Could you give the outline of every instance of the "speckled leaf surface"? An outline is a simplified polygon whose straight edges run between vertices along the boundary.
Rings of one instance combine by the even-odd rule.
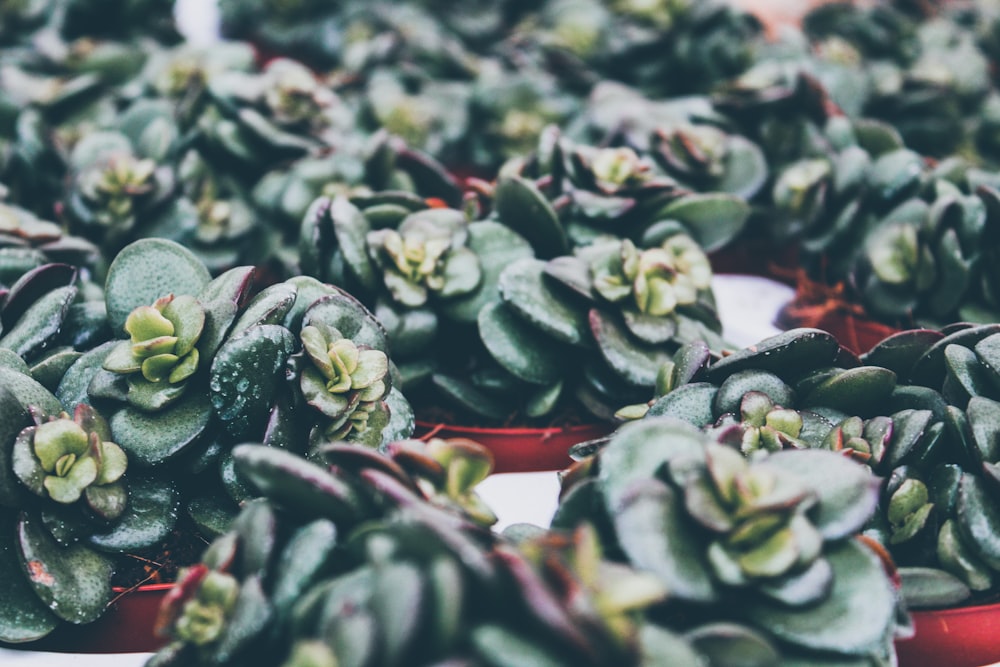
[[[848,414],[868,416],[879,410],[879,405],[889,397],[896,385],[896,374],[887,369],[871,366],[864,366],[844,371],[818,385],[802,398],[802,407],[820,406],[841,411]]]
[[[439,304],[440,313],[459,322],[475,322],[480,311],[488,304],[496,301],[499,297],[497,287],[500,275],[506,267],[521,259],[533,256],[533,251],[527,240],[512,229],[493,221],[472,222],[468,227],[468,237],[467,246],[480,258],[482,277],[479,287],[472,293],[450,299]]]
[[[0,596],[0,641],[15,643],[32,641],[45,636],[57,627],[59,620],[47,607],[36,594],[24,575],[15,538],[15,526],[5,518],[0,523],[0,579],[3,583],[3,590]]]
[[[361,502],[355,491],[342,481],[335,478],[322,468],[290,453],[276,448],[250,445],[239,445],[233,451],[237,470],[264,494],[285,504],[289,509],[306,515],[330,519],[336,522],[354,520]]]
[[[509,372],[524,381],[534,384],[550,384],[558,380],[567,354],[565,348],[545,336],[523,321],[504,304],[495,302],[483,308],[478,317],[478,324],[480,337],[492,357]]]
[[[825,540],[833,540],[845,538],[860,530],[874,511],[878,500],[878,480],[867,467],[839,454],[817,449],[785,450],[772,455],[759,465],[793,473],[816,497],[816,505],[809,511],[809,518]]]
[[[1000,569],[1000,508],[994,499],[992,493],[985,480],[977,476],[967,473],[962,476],[959,486],[958,501],[956,508],[957,525],[961,533],[970,543],[977,555],[994,570]]]
[[[508,266],[499,277],[500,298],[524,319],[559,341],[572,345],[583,345],[589,342],[589,328],[584,308],[574,308],[568,295],[561,295],[553,289],[545,275],[546,262],[531,258],[524,258]]]
[[[78,291],[75,286],[65,286],[54,289],[40,298],[19,318],[15,324],[0,337],[0,347],[10,350],[26,358],[40,350],[62,327],[68,310]]]
[[[834,584],[828,597],[822,602],[806,609],[790,608],[780,604],[756,600],[749,601],[740,611],[746,620],[767,629],[777,637],[792,644],[812,649],[857,655],[877,650],[888,638],[896,608],[896,596],[878,558],[860,543],[849,540],[830,548],[827,553],[834,575]]]
[[[132,475],[129,480],[129,505],[117,523],[107,533],[95,533],[88,541],[96,548],[110,553],[126,553],[149,547],[166,539],[175,526],[179,512],[178,492],[170,481]]]
[[[118,345],[119,341],[110,341],[86,352],[73,363],[65,372],[55,392],[56,396],[65,410],[70,411],[79,403],[90,403],[88,389],[96,373],[101,371],[105,359],[111,351]]]
[[[496,190],[496,207],[499,220],[525,237],[535,249],[539,257],[548,258],[567,254],[569,250],[569,241],[556,212],[534,183],[527,179],[514,175],[508,175],[501,179]]]
[[[12,457],[15,438],[20,431],[31,423],[28,417],[28,413],[17,399],[4,387],[0,385],[0,506],[13,507],[18,507],[20,503],[21,490],[20,483],[12,470]]]
[[[181,295],[198,295],[209,282],[210,276],[203,263],[188,249],[174,242],[162,239],[142,239],[131,244],[119,252],[109,268],[105,288],[105,297],[109,321],[113,331],[122,336],[126,318],[136,307],[153,304],[157,299],[168,294]]]
[[[112,596],[111,581],[114,565],[111,559],[81,545],[61,547],[48,534],[37,519],[22,518],[17,525],[18,542],[23,566],[36,595],[59,617],[69,622],[79,624],[93,621],[101,615]]]
[[[285,283],[279,283],[262,289],[244,309],[229,331],[229,336],[234,336],[253,326],[265,324],[280,324],[296,300],[297,291],[292,285]]]
[[[750,368],[754,368],[772,372],[786,380],[803,375],[813,369],[831,365],[836,357],[839,347],[835,338],[827,332],[816,329],[795,329],[774,336],[747,347],[721,359],[708,369],[706,379],[713,382],[720,382],[733,373]]]
[[[350,338],[356,345],[366,345],[376,349],[385,350],[388,346],[388,340],[384,329],[371,313],[354,298],[346,293],[322,297],[313,302],[305,313],[302,324],[303,328],[309,324],[319,322],[337,329],[346,338]]]
[[[231,435],[238,437],[246,435],[261,425],[266,418],[284,379],[284,368],[289,356],[295,351],[296,341],[290,331],[280,325],[266,324],[252,327],[227,340],[219,350],[211,366],[209,386],[211,402],[217,416]]]
[[[346,198],[338,197],[333,200],[328,212],[338,244],[338,248],[352,274],[364,289],[371,291],[376,289],[378,284],[378,274],[368,254],[366,235],[372,228],[364,214]]]
[[[650,345],[632,337],[626,328],[611,315],[594,308],[589,311],[590,328],[603,358],[621,379],[632,385],[650,387],[655,386],[658,369],[663,365],[671,361],[673,349],[662,345]]]
[[[61,405],[54,395],[38,382],[29,376],[6,367],[0,367],[0,385],[6,388],[18,401],[26,409],[32,406],[39,408],[45,415],[54,415],[60,413]]]
[[[699,428],[709,426],[715,422],[717,416],[713,413],[712,406],[716,398],[718,389],[710,383],[691,383],[679,387],[659,398],[649,409],[647,416],[660,416],[671,417],[682,420]]]
[[[146,413],[128,406],[111,416],[110,424],[118,444],[127,452],[130,462],[140,466],[150,466],[157,465],[178,455],[199,438],[208,424],[212,414],[212,406],[207,394],[192,390],[167,410],[156,413]]]

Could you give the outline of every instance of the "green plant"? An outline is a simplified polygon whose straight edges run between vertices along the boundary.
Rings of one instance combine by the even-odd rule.
[[[737,450],[742,434],[737,426],[725,426],[712,435],[678,419],[659,416],[624,425],[596,453],[582,459],[563,475],[563,488],[553,527],[565,530],[584,522],[596,524],[602,548],[631,566],[655,574],[671,594],[659,616],[672,631],[685,633],[716,665],[740,664],[751,655],[756,664],[825,664],[841,660],[851,664],[895,664],[893,640],[897,633],[898,591],[880,559],[858,536],[877,502],[877,481],[864,466],[829,451],[795,450],[767,453],[761,449],[748,459]]]

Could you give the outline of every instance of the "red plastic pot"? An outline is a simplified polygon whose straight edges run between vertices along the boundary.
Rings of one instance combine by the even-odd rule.
[[[1000,603],[951,609],[915,611],[911,612],[915,626],[914,638],[898,641],[896,645],[900,667],[981,667],[1000,662]]]
[[[575,444],[607,435],[615,427],[611,424],[595,423],[562,427],[536,428],[486,428],[458,426],[417,421],[416,437],[465,438],[475,441],[489,449],[494,455],[494,473],[551,471],[566,469],[572,462],[568,455],[569,448]]]
[[[77,653],[118,653],[151,652],[165,645],[165,640],[155,636],[153,631],[160,604],[167,591],[172,588],[174,584],[150,584],[128,591],[116,588],[115,593],[119,596],[97,621],[84,625],[65,624],[43,639],[33,642],[4,647],[32,650]]]

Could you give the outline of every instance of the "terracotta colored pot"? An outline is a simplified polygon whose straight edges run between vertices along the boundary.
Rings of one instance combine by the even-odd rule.
[[[494,454],[494,472],[498,473],[551,471],[564,469],[572,463],[567,452],[572,445],[606,435],[614,429],[613,424],[597,423],[564,427],[534,428],[483,428],[458,426],[417,421],[415,437],[466,438],[475,441],[488,448]]]
[[[127,592],[123,589],[115,589],[115,594],[120,595],[96,622],[84,625],[65,624],[43,639],[35,642],[4,646],[35,651],[49,651],[73,653],[119,653],[152,652],[163,646],[166,641],[155,636],[153,630],[161,601],[173,584],[150,584]]]
[[[1000,662],[1000,603],[950,609],[916,611],[912,612],[916,632],[913,638],[896,642],[900,667],[981,667]]]

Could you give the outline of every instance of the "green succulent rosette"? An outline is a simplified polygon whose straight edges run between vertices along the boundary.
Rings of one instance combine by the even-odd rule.
[[[733,425],[710,434],[677,419],[661,416],[622,426],[595,454],[584,456],[563,476],[563,488],[553,527],[565,529],[586,521],[595,523],[602,547],[629,565],[655,574],[673,595],[663,605],[669,629],[704,638],[695,646],[716,656],[708,641],[723,629],[712,622],[725,624],[728,641],[739,642],[747,655],[756,655],[772,664],[840,659],[893,660],[893,636],[906,630],[897,627],[898,591],[877,554],[857,539],[877,502],[877,480],[864,466],[832,452],[788,450],[770,454],[760,451],[748,458],[738,451],[739,429]],[[686,613],[686,603],[699,605],[700,613]]]
[[[111,440],[111,433],[106,421],[88,405],[78,405],[72,418],[65,413],[21,432],[15,441],[12,453],[13,470],[21,482],[35,494],[62,504],[74,504],[85,494],[92,507],[96,500],[112,510],[102,513],[107,519],[116,519],[127,503],[123,486],[112,487],[123,475],[127,466],[127,458],[123,450]]]

